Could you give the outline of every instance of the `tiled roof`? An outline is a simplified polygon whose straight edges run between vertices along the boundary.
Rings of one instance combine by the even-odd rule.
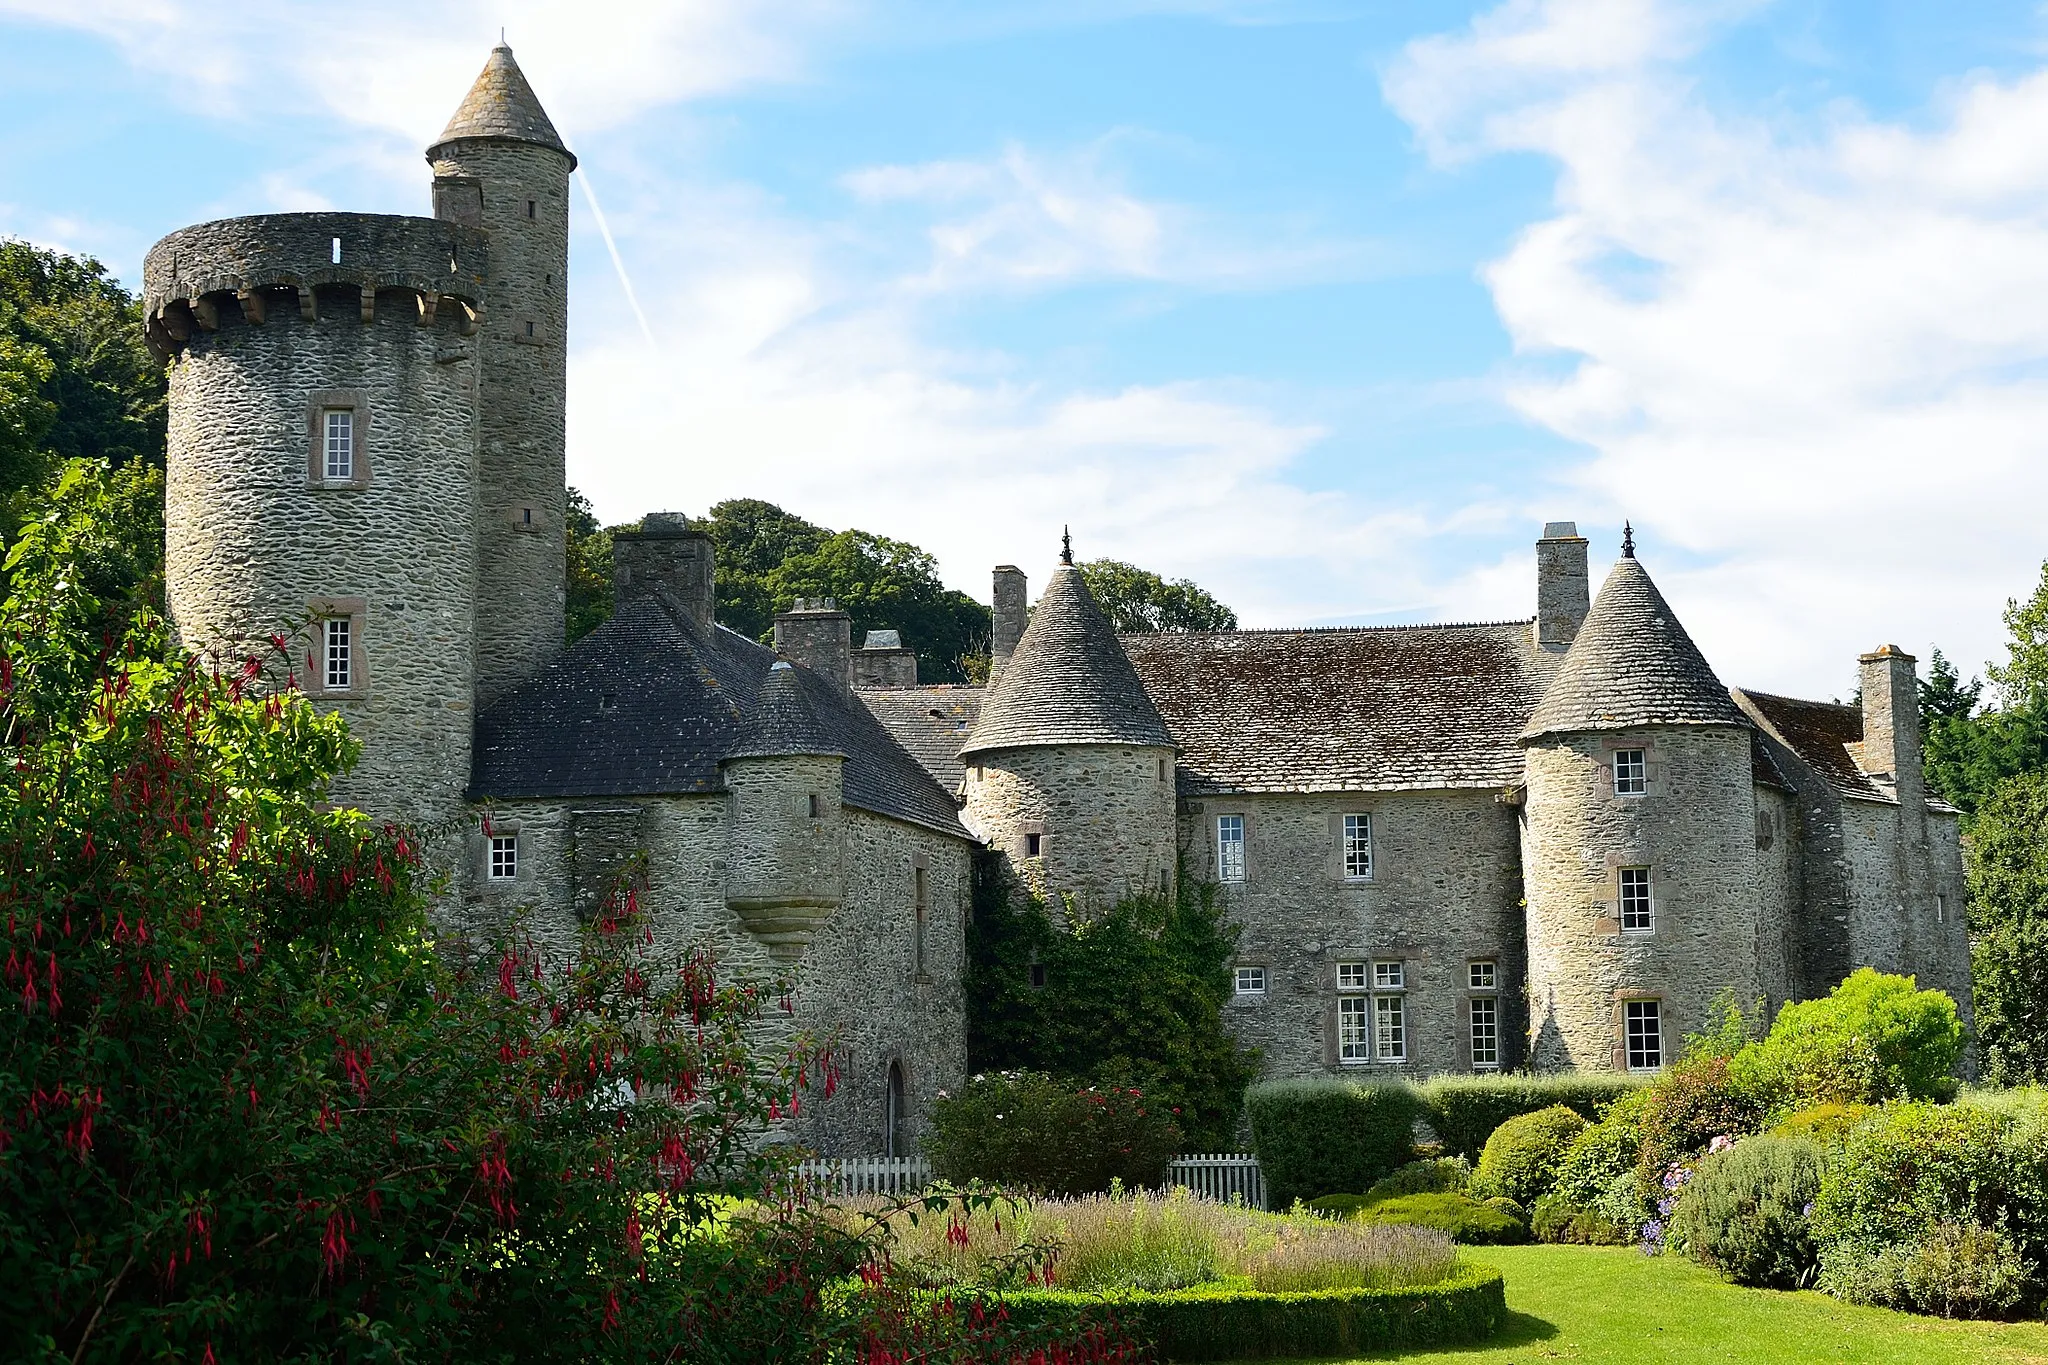
[[[1550,734],[1634,728],[1645,725],[1744,725],[1749,724],[1637,559],[1625,556],[1615,564],[1549,687],[1545,691],[1521,736],[1527,740]]]
[[[577,161],[564,144],[514,59],[510,47],[501,44],[493,49],[482,71],[431,149],[429,155],[442,144],[466,138],[487,138],[529,142],[550,147],[569,156],[572,169]]]
[[[657,592],[622,602],[612,617],[479,717],[476,730],[471,789],[472,798],[580,797],[722,792],[718,761],[741,747],[760,708],[760,694],[775,657],[770,650],[719,626],[705,631]],[[843,797],[848,805],[966,837],[953,799],[850,694],[799,665],[789,669],[824,741],[846,756]]]
[[[986,699],[961,757],[1002,748],[1078,744],[1122,744],[1164,747],[1173,743],[1108,621],[1073,565],[1063,563],[1054,571],[1015,650]]]
[[[944,684],[904,688],[861,689],[855,693],[902,747],[908,751],[945,790],[958,793],[965,776],[965,766],[959,757],[959,750],[971,732],[983,704],[985,689],[974,686]]]
[[[1878,787],[1858,766],[1848,746],[1861,743],[1863,736],[1862,712],[1855,706],[1782,697],[1744,689],[1734,693],[1734,699],[1772,735],[1841,795],[1872,800],[1895,800],[1893,794]]]
[[[845,755],[834,735],[828,733],[805,691],[792,664],[779,660],[770,666],[761,684],[754,711],[743,727],[734,748],[723,757],[728,759],[806,755]]]
[[[1502,787],[1523,781],[1524,761],[1516,740],[1543,687],[1546,660],[1530,647],[1530,621],[1471,625],[1130,635],[1120,641],[1178,746],[1183,795],[1248,791],[1377,790]]]

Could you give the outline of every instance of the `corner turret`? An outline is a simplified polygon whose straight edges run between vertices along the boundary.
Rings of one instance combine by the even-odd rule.
[[[752,718],[720,768],[732,800],[725,900],[753,936],[780,960],[800,959],[820,927],[837,911],[844,897],[846,825],[843,802],[844,749],[822,724],[805,687],[825,685],[786,661],[776,661],[767,671]]]

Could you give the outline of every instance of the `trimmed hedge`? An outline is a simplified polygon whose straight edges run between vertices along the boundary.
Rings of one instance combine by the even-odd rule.
[[[1285,1209],[1297,1199],[1306,1201],[1323,1195],[1366,1190],[1414,1158],[1414,1121],[1422,1115],[1422,1102],[1415,1088],[1405,1083],[1372,1084],[1332,1078],[1264,1082],[1247,1088],[1246,1105],[1256,1154],[1267,1185],[1269,1207]]]
[[[1493,1131],[1510,1118],[1558,1105],[1569,1107],[1591,1123],[1610,1103],[1641,1086],[1642,1080],[1620,1074],[1562,1074],[1556,1075],[1446,1076],[1427,1081],[1418,1089],[1429,1124],[1443,1142],[1446,1152],[1476,1162]]]
[[[1351,1215],[1356,1221],[1372,1224],[1395,1224],[1425,1227],[1444,1232],[1457,1243],[1469,1245],[1518,1244],[1531,1240],[1527,1224],[1498,1208],[1453,1192],[1399,1196],[1371,1203]]]
[[[1016,1291],[1002,1296],[1013,1321],[1026,1326],[1042,1321],[1069,1321],[1075,1309],[1108,1309],[1122,1329],[1169,1361],[1335,1356],[1397,1348],[1473,1344],[1491,1337],[1505,1321],[1504,1282],[1499,1270],[1467,1263],[1450,1279],[1438,1285],[1395,1289],[1347,1289],[1275,1294],[1211,1284],[1161,1294],[1127,1290],[1095,1295],[1042,1289]]]

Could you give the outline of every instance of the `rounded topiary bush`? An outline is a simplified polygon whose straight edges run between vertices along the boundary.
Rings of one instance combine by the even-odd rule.
[[[1676,1204],[1668,1235],[1692,1257],[1738,1283],[1757,1287],[1798,1288],[1810,1283],[1816,1267],[1817,1250],[1810,1223],[1811,1208],[1820,1191],[1824,1156],[1821,1146],[1807,1138],[1751,1137],[1702,1161]]]
[[[1566,1149],[1588,1126],[1584,1118],[1566,1106],[1558,1105],[1510,1119],[1498,1127],[1486,1142],[1471,1188],[1477,1197],[1505,1196],[1526,1206],[1553,1188]]]

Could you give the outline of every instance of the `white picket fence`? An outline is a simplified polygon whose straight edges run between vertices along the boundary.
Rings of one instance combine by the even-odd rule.
[[[931,1183],[930,1165],[924,1157],[870,1157],[816,1159],[801,1163],[798,1174],[824,1193],[841,1196],[873,1194],[888,1195],[919,1192]]]
[[[869,1157],[815,1159],[800,1164],[799,1174],[823,1193],[840,1196],[917,1193],[932,1183],[929,1162],[921,1157]],[[1186,1187],[1195,1195],[1221,1203],[1239,1202],[1256,1209],[1266,1208],[1265,1184],[1256,1157],[1246,1152],[1185,1155],[1169,1163],[1166,1185]]]
[[[1251,1208],[1266,1209],[1266,1194],[1262,1172],[1255,1156],[1247,1153],[1187,1154],[1172,1161],[1168,1167],[1167,1184],[1186,1187],[1199,1196],[1221,1203],[1241,1202]]]

